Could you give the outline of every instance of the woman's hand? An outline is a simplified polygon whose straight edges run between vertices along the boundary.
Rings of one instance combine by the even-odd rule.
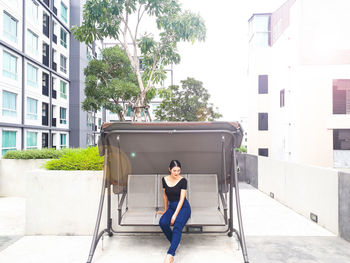
[[[174,225],[176,219],[176,215],[173,215],[171,219],[170,225]]]
[[[165,209],[164,211],[159,211],[155,213],[159,214],[163,215],[166,211]]]

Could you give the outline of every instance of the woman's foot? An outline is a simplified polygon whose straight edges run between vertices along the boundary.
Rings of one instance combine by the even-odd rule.
[[[167,254],[165,259],[164,263],[172,263],[174,260],[173,256],[171,254]]]

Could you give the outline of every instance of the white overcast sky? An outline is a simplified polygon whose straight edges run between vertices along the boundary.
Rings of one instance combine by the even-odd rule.
[[[179,85],[181,80],[192,77],[203,82],[203,86],[208,89],[211,95],[211,102],[219,108],[219,112],[224,115],[221,120],[233,121],[245,116],[247,111],[240,109],[248,99],[244,92],[247,88],[246,81],[247,63],[248,57],[247,53],[248,43],[248,20],[253,13],[258,13],[273,12],[287,0],[244,0],[240,1],[226,0],[218,0],[214,1],[204,0],[180,0],[184,9],[188,9],[201,15],[205,21],[207,29],[207,37],[205,42],[185,43],[180,43],[178,47],[181,55],[181,64],[174,66],[174,84]]]

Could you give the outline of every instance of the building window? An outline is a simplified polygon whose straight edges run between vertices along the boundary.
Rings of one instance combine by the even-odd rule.
[[[65,99],[67,98],[67,94],[66,87],[67,85],[64,81],[60,80],[60,97]]]
[[[61,17],[67,24],[67,8],[63,3],[62,1],[61,3]]]
[[[93,56],[91,48],[88,46],[86,48],[86,56],[88,61],[92,60],[93,58]]]
[[[268,130],[268,113],[259,113],[258,118],[258,124],[259,130]]]
[[[36,149],[37,147],[37,132],[27,132],[26,143],[26,148],[29,149]]]
[[[3,155],[8,151],[12,150],[16,150],[16,132],[14,131],[7,131],[3,130],[2,133],[2,155]]]
[[[87,113],[87,126],[91,128],[93,127],[94,123],[93,122],[93,118],[92,113],[88,112]]]
[[[87,134],[87,146],[94,146],[94,135],[92,134]]]
[[[60,124],[65,124],[67,123],[66,116],[66,108],[60,107]]]
[[[259,75],[258,86],[259,90],[259,94],[268,94],[268,75]]]
[[[258,154],[259,156],[263,156],[268,157],[268,148],[259,148],[258,150]]]
[[[333,80],[333,114],[350,114],[350,79],[335,79],[337,80]]]
[[[34,99],[30,98],[27,98],[27,113],[26,115],[27,119],[32,120],[36,120],[38,119],[37,110],[38,101]]]
[[[3,91],[2,94],[3,95],[2,102],[2,114],[3,116],[16,117],[17,115],[16,106],[17,98],[17,94],[11,92]]]
[[[17,57],[16,57],[5,51],[3,51],[3,76],[16,80],[17,80]]]
[[[270,15],[254,15],[253,19],[251,21],[250,19],[249,28],[250,26],[249,31],[250,44],[254,47],[268,47],[269,45],[269,31]]]
[[[48,38],[49,36],[49,15],[44,12],[43,13],[43,34],[47,36]]]
[[[98,118],[98,125],[100,129],[102,125],[102,119],[100,118]]]
[[[67,48],[67,32],[62,28],[61,27],[60,34],[60,42],[63,47]]]
[[[29,0],[28,3],[28,8],[27,13],[29,20],[34,21],[32,22],[37,22],[38,18],[38,4],[33,0]]]
[[[280,91],[280,107],[284,107],[285,105],[285,90],[284,89]]]
[[[3,26],[3,33],[6,38],[16,43],[17,43],[17,25],[18,21],[8,14],[9,13],[4,12],[3,21],[4,25]]]
[[[38,69],[30,64],[28,62],[27,65],[27,85],[33,87],[33,88],[37,88],[38,86]]]
[[[38,36],[31,31],[29,29],[27,32],[27,45],[28,51],[35,55],[38,55]]]
[[[336,150],[350,150],[350,129],[334,129],[333,132],[333,149]]]
[[[60,148],[66,148],[67,147],[66,144],[66,134],[60,134]]]
[[[66,69],[67,65],[67,58],[61,54],[60,57],[60,70],[65,73],[67,72],[67,67]]]

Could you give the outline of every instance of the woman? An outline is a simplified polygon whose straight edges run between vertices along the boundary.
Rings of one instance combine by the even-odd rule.
[[[170,175],[166,176],[162,178],[163,189],[164,211],[156,212],[162,215],[160,219],[159,224],[163,232],[171,244],[166,257],[164,263],[170,263],[174,261],[175,252],[179,244],[181,239],[182,231],[188,220],[191,214],[191,208],[189,203],[186,198],[187,188],[187,181],[185,177],[180,176],[181,168],[181,163],[177,160],[173,160],[170,162],[169,169]],[[172,225],[174,226],[172,231],[170,227]],[[168,199],[169,201],[169,208],[168,205]]]

